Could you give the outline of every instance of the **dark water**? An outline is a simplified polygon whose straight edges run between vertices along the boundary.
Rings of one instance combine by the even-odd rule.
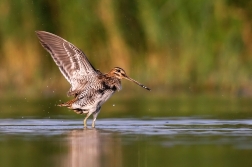
[[[83,129],[81,119],[0,119],[0,167],[9,167],[13,166],[26,167],[33,166],[40,167],[70,166],[75,167],[84,166],[95,167],[106,166],[110,167],[131,166],[147,167],[166,166],[174,166],[178,167],[187,166],[213,166],[217,167],[232,166],[252,166],[252,119],[207,119],[203,117],[169,117],[165,118],[139,119],[98,119],[96,129],[91,128]],[[87,123],[91,126],[91,120]]]

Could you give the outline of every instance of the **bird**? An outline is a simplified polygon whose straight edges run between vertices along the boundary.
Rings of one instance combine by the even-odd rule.
[[[73,99],[64,103],[57,105],[62,107],[66,107],[72,110],[78,114],[87,114],[83,121],[84,127],[87,128],[87,120],[91,114],[93,116],[92,127],[95,128],[95,122],[97,117],[100,112],[102,104],[108,100],[116,91],[120,91],[122,88],[121,84],[121,80],[124,79],[131,81],[145,89],[150,91],[151,89],[147,87],[135,80],[127,76],[126,72],[120,67],[115,67],[107,73],[103,73],[99,70],[94,68],[83,51],[78,48],[71,43],[64,39],[54,34],[44,31],[35,31],[40,43],[43,47],[49,53],[63,75],[70,84],[71,86],[67,94],[69,96],[73,96]]]

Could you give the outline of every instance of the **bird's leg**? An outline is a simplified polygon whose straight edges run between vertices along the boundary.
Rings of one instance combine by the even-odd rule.
[[[95,124],[96,118],[93,118],[92,127],[95,128]]]
[[[88,127],[87,126],[87,124],[86,124],[88,117],[92,114],[90,112],[88,113],[87,114],[83,122],[84,124],[84,128]]]
[[[93,115],[92,127],[95,128],[95,122],[98,115],[100,111],[101,107],[99,107],[95,112]]]

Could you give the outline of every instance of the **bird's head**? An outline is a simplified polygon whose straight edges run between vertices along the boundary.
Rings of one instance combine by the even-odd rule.
[[[115,77],[119,79],[121,79],[127,77],[126,73],[122,68],[118,67],[114,67],[109,73],[110,73],[110,75]]]
[[[111,76],[115,77],[121,80],[122,78],[123,80],[123,78],[133,82],[142,87],[150,91],[151,89],[145,86],[133,79],[127,76],[126,73],[122,68],[118,67],[115,67],[109,72],[110,76]]]

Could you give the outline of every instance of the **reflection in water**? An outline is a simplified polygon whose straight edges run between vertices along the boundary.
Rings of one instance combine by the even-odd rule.
[[[78,130],[73,130],[67,134],[67,140],[66,147],[68,148],[67,155],[62,157],[61,164],[60,166],[68,166],[79,167],[83,166],[92,167],[109,166],[111,167],[115,166],[120,167],[122,162],[121,145],[120,140],[110,134],[106,134],[106,133],[96,129],[80,129]]]
[[[111,167],[116,166],[146,166],[150,167],[163,166],[189,167],[202,166],[234,166],[251,167],[252,161],[251,157],[252,155],[252,119],[237,119],[233,120],[215,119],[206,119],[190,117],[178,117],[180,118],[146,119],[99,119],[97,129],[79,129],[83,127],[79,124],[80,120],[28,119],[0,119],[0,167],[11,167],[15,166],[22,167],[49,167],[68,166],[78,167],[82,166],[93,167],[107,166]]]

